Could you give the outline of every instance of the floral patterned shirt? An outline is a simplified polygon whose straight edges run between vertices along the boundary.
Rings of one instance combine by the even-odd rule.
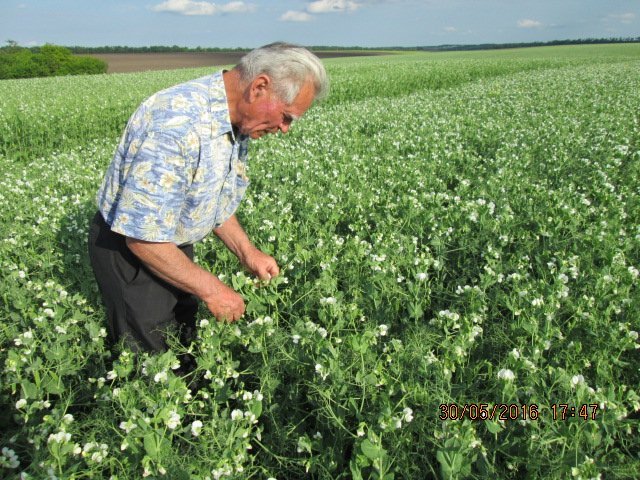
[[[130,119],[97,196],[99,210],[112,231],[137,239],[158,242],[172,242],[178,245],[194,243],[207,235],[212,229],[221,225],[235,212],[247,188],[246,164],[249,136],[240,135],[236,138],[231,125],[222,71],[214,74],[174,86],[157,93],[144,101]]]

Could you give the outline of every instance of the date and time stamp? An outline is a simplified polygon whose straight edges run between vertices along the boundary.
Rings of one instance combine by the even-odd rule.
[[[439,420],[460,420],[467,419],[477,421],[495,420],[500,421],[528,420],[535,421],[545,417],[555,421],[565,421],[571,419],[581,419],[585,421],[594,421],[598,418],[599,404],[588,404],[572,405],[563,403],[553,404],[544,409],[536,404],[495,404],[475,403],[465,404],[445,403],[439,405]]]

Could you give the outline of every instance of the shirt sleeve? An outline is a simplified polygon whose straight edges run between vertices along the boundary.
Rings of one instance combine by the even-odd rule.
[[[134,149],[130,148],[127,154],[128,158],[127,167],[122,173],[120,196],[111,226],[112,231],[137,239],[156,242],[175,242],[180,213],[184,206],[186,193],[189,183],[189,150],[177,136],[176,132],[163,132],[151,131]]]

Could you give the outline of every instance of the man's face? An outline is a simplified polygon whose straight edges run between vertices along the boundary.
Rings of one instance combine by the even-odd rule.
[[[248,88],[247,99],[242,110],[242,119],[238,126],[241,133],[248,135],[253,139],[257,139],[268,133],[276,133],[280,131],[286,134],[293,120],[300,118],[312,104],[315,94],[313,83],[309,81],[305,83],[290,106],[285,104],[274,94],[271,81],[266,75],[260,75]]]

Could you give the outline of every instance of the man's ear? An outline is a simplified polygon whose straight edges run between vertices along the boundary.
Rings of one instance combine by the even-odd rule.
[[[249,90],[250,101],[253,101],[258,98],[265,95],[271,87],[271,80],[269,76],[265,74],[260,74],[252,81],[250,85]]]

